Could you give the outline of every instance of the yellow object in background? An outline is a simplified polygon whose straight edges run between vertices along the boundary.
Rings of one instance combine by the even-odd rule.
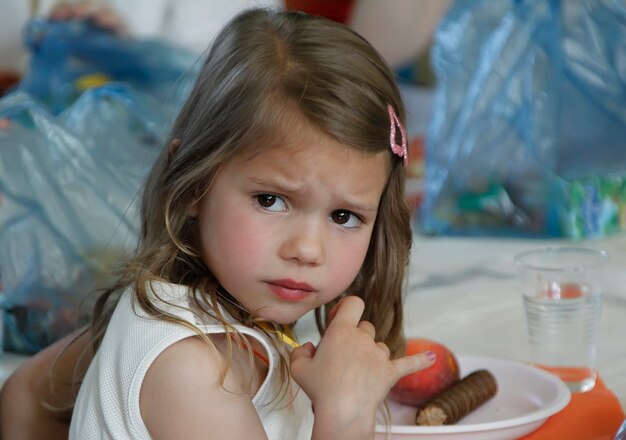
[[[110,82],[112,79],[107,74],[97,73],[93,74],[84,75],[75,80],[74,84],[77,89],[82,92],[94,88],[99,87]]]

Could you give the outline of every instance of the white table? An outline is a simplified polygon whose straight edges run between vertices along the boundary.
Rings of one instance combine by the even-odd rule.
[[[419,336],[439,340],[458,353],[500,357],[523,361],[529,360],[526,326],[514,255],[523,250],[557,242],[476,238],[416,238],[411,262],[409,291],[406,302],[406,335],[414,337]],[[610,390],[616,393],[623,407],[626,408],[626,233],[604,239],[577,243],[606,249],[610,255],[601,323],[598,367],[600,375]]]

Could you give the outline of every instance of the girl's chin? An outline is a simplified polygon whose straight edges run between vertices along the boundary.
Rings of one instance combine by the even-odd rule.
[[[306,313],[287,313],[281,312],[277,310],[264,310],[254,315],[258,318],[275,323],[281,325],[288,325],[293,324],[302,317]]]

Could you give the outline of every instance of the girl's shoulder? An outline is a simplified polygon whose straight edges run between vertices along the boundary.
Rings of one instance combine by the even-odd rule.
[[[243,438],[251,438],[249,434],[263,431],[254,403],[259,391],[268,377],[269,366],[253,356],[254,351],[270,358],[256,331],[230,321],[237,334],[229,333],[222,323],[209,321],[202,324],[193,321],[193,315],[186,315],[190,291],[187,287],[153,282],[150,288],[153,294],[169,305],[168,312],[173,313],[191,323],[200,334],[191,333],[165,347],[152,362],[143,380],[140,395],[141,412],[148,431],[153,432],[171,433],[173,437],[193,437],[209,428],[215,436],[216,426],[250,426],[240,433]],[[233,434],[223,433],[226,438]]]
[[[210,366],[212,371],[217,371],[219,377],[237,393],[240,387],[234,382],[230,384],[225,380],[231,380],[241,383],[251,384],[253,391],[257,392],[262,381],[251,381],[250,376],[265,377],[270,366],[276,368],[279,361],[279,354],[267,336],[260,331],[241,324],[234,319],[225,311],[220,309],[220,315],[224,322],[210,316],[198,316],[189,300],[191,294],[190,287],[151,280],[146,287],[147,295],[153,299],[158,297],[157,308],[179,320],[174,322],[159,315],[148,314],[145,310],[137,310],[138,305],[131,295],[127,298],[128,306],[124,314],[132,321],[131,313],[136,318],[129,328],[128,333],[149,341],[154,336],[156,346],[151,350],[154,357],[150,368],[168,367],[167,359],[178,359],[184,355],[191,365],[201,361]]]
[[[194,427],[206,433],[207,425],[217,438],[255,438],[259,422],[264,426],[269,438],[301,438],[293,432],[303,429],[308,433],[305,437],[310,439],[310,402],[302,391],[282,395],[285,379],[291,385],[291,381],[281,374],[280,355],[267,337],[259,331],[233,322],[232,327],[237,331],[236,335],[227,333],[222,324],[195,323],[193,315],[185,307],[189,291],[187,287],[153,282],[149,291],[170,303],[168,310],[187,320],[192,325],[184,326],[147,313],[138,305],[131,287],[122,293],[97,354],[88,371],[80,391],[75,414],[82,425],[76,427],[78,433],[87,425],[92,426],[99,432],[112,424],[125,428],[120,438],[150,438],[153,430],[177,430],[171,438],[194,438],[203,436],[188,430]],[[303,428],[298,417],[293,417],[293,407],[298,407],[298,413],[306,414],[307,427]],[[215,433],[215,429],[225,426],[236,427],[243,430],[232,433]],[[256,351],[267,358],[268,364],[258,359],[252,350]],[[233,349],[230,357],[228,347]]]
[[[170,434],[174,437],[195,437],[197,433],[210,431],[214,433],[217,426],[237,426],[243,423],[251,426],[252,432],[262,432],[257,413],[252,401],[264,378],[258,371],[252,369],[246,352],[234,345],[232,357],[228,358],[225,354],[229,343],[225,333],[209,335],[211,344],[196,335],[181,340],[171,345],[156,358],[147,372],[142,385],[140,395],[140,406],[143,419],[148,431]]]

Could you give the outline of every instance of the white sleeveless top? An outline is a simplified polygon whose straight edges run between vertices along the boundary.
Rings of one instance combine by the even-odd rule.
[[[101,345],[89,367],[79,392],[72,417],[69,438],[79,440],[102,439],[151,439],[141,416],[139,403],[140,389],[146,373],[157,356],[174,343],[195,334],[192,330],[148,316],[139,306],[133,307],[133,296],[128,289],[122,295],[112,317]],[[261,332],[244,326],[234,325],[237,330],[258,340],[268,352],[269,367],[267,375],[252,402],[258,413],[269,440],[310,440],[312,431],[313,419],[311,403],[307,396],[291,381],[292,390],[297,391],[295,399],[289,403],[275,397],[280,393],[281,379],[278,353]],[[157,295],[179,305],[188,306],[188,287],[152,281],[148,286]],[[166,310],[192,323],[196,322],[191,312],[175,307]],[[197,326],[207,334],[224,333],[222,324]]]

